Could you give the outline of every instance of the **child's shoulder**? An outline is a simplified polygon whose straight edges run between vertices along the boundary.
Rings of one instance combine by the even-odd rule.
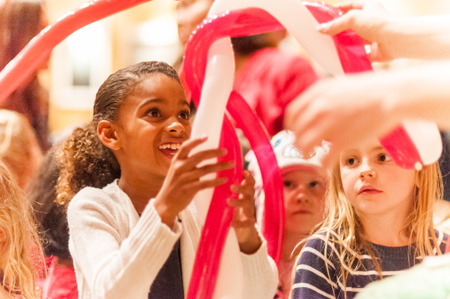
[[[337,233],[331,230],[323,230],[317,232],[309,237],[308,240],[305,245],[305,248],[309,248],[313,250],[316,250],[320,252],[324,252],[328,247],[330,253],[336,251],[336,247],[335,244],[340,242],[338,242],[340,238],[339,237]]]
[[[122,205],[126,205],[126,200],[123,199],[129,199],[127,195],[119,188],[116,181],[115,181],[102,188],[86,187],[79,191],[73,198],[70,203],[68,209],[69,214],[71,210],[88,209],[111,208]]]

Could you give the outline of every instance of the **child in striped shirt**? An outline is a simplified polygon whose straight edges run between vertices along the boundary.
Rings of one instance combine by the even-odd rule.
[[[334,169],[331,177],[325,219],[318,231],[308,239],[298,259],[292,290],[292,298],[354,298],[368,283],[397,274],[420,262],[426,256],[444,253],[447,236],[434,229],[432,220],[434,202],[441,197],[442,178],[437,164],[430,165],[419,171],[412,169],[403,169],[394,163],[376,138],[358,147],[346,150],[341,153],[339,163]]]

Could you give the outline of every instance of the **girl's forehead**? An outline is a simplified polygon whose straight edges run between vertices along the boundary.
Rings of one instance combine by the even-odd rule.
[[[357,147],[349,148],[343,151],[342,150],[341,156],[344,155],[351,153],[367,153],[376,152],[384,150],[384,149],[379,141],[380,140],[372,140],[370,141],[365,143]]]

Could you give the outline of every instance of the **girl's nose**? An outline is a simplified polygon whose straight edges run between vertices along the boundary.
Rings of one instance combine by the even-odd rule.
[[[185,132],[185,127],[178,121],[171,121],[167,127],[167,131],[170,133],[181,134]]]
[[[360,177],[361,179],[366,178],[374,178],[376,177],[376,173],[368,161],[364,159],[362,163],[361,164],[360,173]]]
[[[300,186],[302,185],[298,186],[296,192],[296,202],[300,204],[301,203],[305,203],[305,204],[309,202],[309,198],[306,193],[305,190],[304,186]]]

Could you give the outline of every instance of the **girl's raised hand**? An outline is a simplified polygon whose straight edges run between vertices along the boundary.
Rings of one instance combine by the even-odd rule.
[[[235,208],[235,213],[232,224],[235,230],[241,252],[248,254],[252,254],[258,250],[262,243],[256,228],[256,216],[254,200],[254,195],[255,191],[254,187],[255,181],[252,175],[248,171],[244,171],[244,179],[240,185],[231,185],[231,191],[238,194],[238,197],[230,197],[227,202],[229,206]]]
[[[227,181],[227,177],[217,177],[210,179],[200,180],[203,176],[234,168],[234,162],[230,161],[224,162],[218,162],[199,166],[203,161],[220,157],[227,155],[226,149],[214,149],[201,151],[190,156],[191,150],[207,140],[207,136],[185,141],[176,156],[173,159],[167,175],[160,191],[154,201],[155,208],[161,218],[162,222],[172,228],[175,218],[179,212],[186,208],[192,200],[197,192],[204,189],[215,187],[223,184]]]

